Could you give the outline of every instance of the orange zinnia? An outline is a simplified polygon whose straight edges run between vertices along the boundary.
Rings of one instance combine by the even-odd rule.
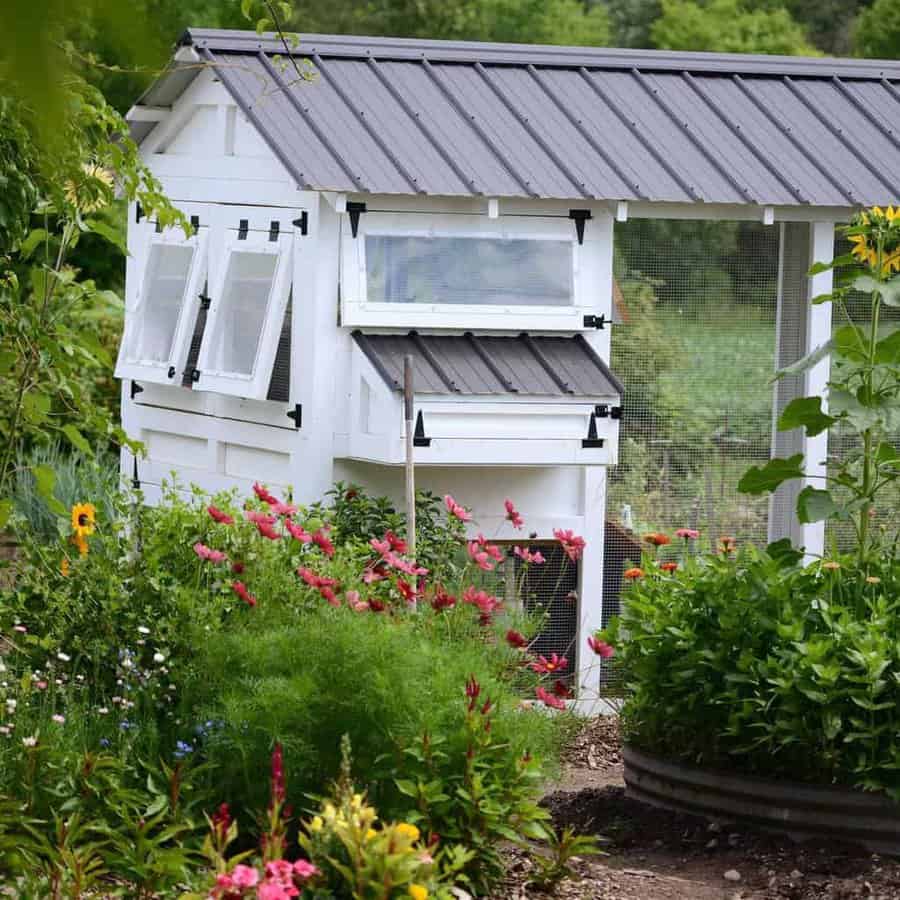
[[[660,570],[667,572],[673,572],[677,570],[679,566],[678,562],[674,561],[668,561],[660,564]]]
[[[644,572],[641,568],[637,567],[631,567],[633,568],[626,569],[624,573],[623,572],[625,578],[631,580],[635,580],[644,577]]]
[[[657,532],[645,534],[643,540],[657,547],[666,545],[671,543],[671,539],[663,533]]]

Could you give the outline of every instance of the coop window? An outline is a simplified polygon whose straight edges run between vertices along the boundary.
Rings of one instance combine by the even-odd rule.
[[[349,228],[342,236],[341,292],[343,320],[347,325],[428,326],[469,328],[481,322],[487,327],[580,329],[591,298],[602,295],[602,271],[597,262],[602,256],[596,243],[579,246],[570,220],[561,218],[518,216],[493,221],[485,216],[369,212],[361,218],[355,238]]]
[[[228,230],[219,271],[211,283],[211,306],[199,352],[197,388],[254,399],[265,399],[270,391],[276,357],[283,340],[283,329],[291,286],[292,238],[289,221],[275,233],[267,222],[264,228],[238,226]]]
[[[135,264],[140,267],[129,302],[128,324],[116,371],[117,377],[128,377],[164,383],[178,383],[189,349],[194,303],[206,274],[207,229],[201,229],[199,233],[186,239],[179,229],[158,234],[145,225],[145,242],[138,241]]]

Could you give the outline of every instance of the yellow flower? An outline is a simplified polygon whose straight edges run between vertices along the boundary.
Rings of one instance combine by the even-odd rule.
[[[71,510],[71,520],[72,528],[76,536],[83,537],[92,535],[95,531],[96,509],[94,505],[89,503],[76,503]]]
[[[425,886],[418,884],[411,884],[409,888],[409,894],[412,900],[426,900],[429,894],[428,890]]]
[[[112,175],[100,165],[93,163],[82,165],[83,176],[75,180],[67,180],[64,187],[64,195],[71,205],[86,213],[94,212],[108,205],[111,198],[114,181]]]
[[[882,248],[881,277],[889,276],[893,271],[900,271],[900,243],[894,246],[893,234],[896,225],[900,223],[900,207],[889,206],[885,209],[874,207],[870,210],[859,215],[854,224],[867,229],[865,233],[853,235],[850,238],[852,256],[872,270],[878,265],[878,242],[874,232],[889,232],[888,245]]]
[[[320,832],[323,828],[323,819],[317,815],[311,820],[308,831],[313,832]]]
[[[89,549],[87,538],[78,534],[74,534],[71,539],[72,543],[76,546],[81,557],[87,557]]]
[[[414,825],[406,823],[401,823],[396,826],[397,833],[407,838],[413,842],[419,840],[420,832],[418,828]]]
[[[378,832],[373,828],[369,828],[366,833],[366,840],[373,840],[378,836]]]

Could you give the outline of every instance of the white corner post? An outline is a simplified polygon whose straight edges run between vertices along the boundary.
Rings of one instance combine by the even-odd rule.
[[[583,534],[586,544],[579,568],[578,593],[578,623],[573,663],[577,668],[577,700],[575,708],[579,713],[590,714],[599,711],[600,677],[600,660],[587,647],[587,638],[602,626],[603,602],[603,578],[607,471],[605,466],[588,466],[583,468]]]
[[[775,357],[776,370],[790,365],[830,340],[832,328],[832,303],[811,304],[813,297],[831,292],[833,281],[831,269],[809,277],[808,270],[815,262],[830,262],[834,255],[834,222],[827,221],[808,223],[781,223],[780,228]],[[803,453],[805,478],[781,485],[771,498],[768,535],[770,542],[788,537],[795,546],[805,548],[807,561],[822,554],[824,550],[825,522],[801,524],[796,517],[796,498],[804,486],[824,487],[827,470],[828,431],[810,438],[800,429],[778,432],[777,422],[788,403],[798,397],[821,396],[823,409],[827,408],[827,385],[830,375],[830,360],[828,356],[801,375],[785,377],[776,383],[773,407],[773,433],[771,451],[773,458]]]

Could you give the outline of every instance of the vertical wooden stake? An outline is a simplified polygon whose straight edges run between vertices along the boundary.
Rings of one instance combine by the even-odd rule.
[[[405,486],[408,557],[414,560],[416,556],[416,523],[415,500],[414,447],[414,403],[413,362],[411,354],[406,354],[404,358],[404,400],[406,437],[405,454]]]

